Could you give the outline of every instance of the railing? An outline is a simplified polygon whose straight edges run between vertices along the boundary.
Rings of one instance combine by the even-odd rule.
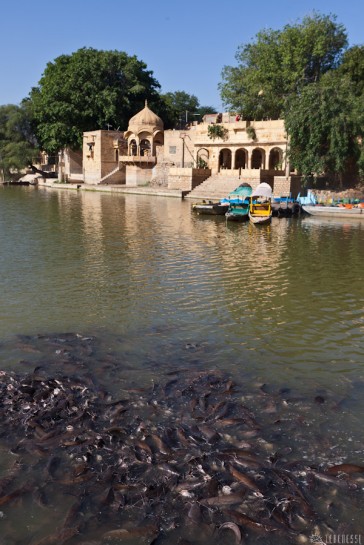
[[[156,162],[156,157],[154,156],[147,156],[135,155],[131,156],[127,155],[126,156],[122,155],[124,156],[119,156],[119,162],[123,163],[144,164],[155,164]]]

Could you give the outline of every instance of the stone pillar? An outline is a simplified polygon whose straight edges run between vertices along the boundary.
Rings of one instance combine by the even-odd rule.
[[[252,148],[249,148],[247,151],[247,167],[245,168],[252,169]]]
[[[288,179],[288,178],[290,174],[290,164],[288,160],[286,158],[285,169],[285,175],[287,179]]]
[[[262,162],[261,166],[261,170],[265,170],[266,168],[266,152],[263,148],[259,148],[261,149]]]

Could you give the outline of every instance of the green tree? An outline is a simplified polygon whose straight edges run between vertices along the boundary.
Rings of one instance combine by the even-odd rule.
[[[82,147],[82,132],[92,130],[125,127],[132,116],[144,107],[144,100],[148,99],[149,104],[157,113],[165,107],[157,90],[161,87],[143,61],[138,60],[136,56],[128,56],[125,52],[96,50],[91,48],[83,48],[70,55],[62,55],[48,64],[37,87],[33,88],[30,95],[37,131],[37,137],[43,149],[51,153],[68,146],[75,149]]]
[[[165,122],[166,128],[184,127],[187,123],[191,123],[193,121],[200,121],[205,114],[210,113],[214,113],[217,111],[211,106],[200,106],[198,98],[194,95],[191,95],[183,91],[177,91],[165,93],[162,97],[165,102],[167,111],[167,122]]]
[[[203,116],[207,114],[217,114],[217,109],[212,106],[200,106],[197,111],[199,115],[198,118],[199,121],[202,121]]]
[[[327,16],[314,13],[294,25],[286,25],[281,31],[269,29],[258,32],[255,42],[240,46],[236,55],[237,67],[225,66],[222,73],[222,81],[219,86],[223,103],[232,110],[241,113],[245,119],[284,118],[287,99],[293,94],[300,93],[304,86],[319,80],[324,73],[338,66],[342,52],[347,44],[347,35],[342,25],[336,23],[336,16]]]
[[[196,113],[199,107],[199,100],[195,95],[191,95],[183,91],[167,92],[162,97],[166,104],[169,113],[169,117],[173,127],[183,126],[190,121],[189,117]]]
[[[290,136],[289,155],[291,163],[307,178],[316,177],[324,174],[329,176],[341,185],[344,181],[344,175],[349,172],[353,173],[353,167],[360,159],[362,153],[361,138],[363,130],[362,120],[357,115],[359,107],[359,101],[355,95],[353,82],[347,77],[343,77],[338,71],[332,71],[321,78],[319,82],[310,84],[304,87],[299,95],[292,95],[285,116],[285,125]]]
[[[339,73],[348,76],[354,85],[353,90],[356,96],[364,96],[364,46],[353,46],[344,52],[341,63],[339,69]]]
[[[221,125],[217,124],[210,124],[212,125],[208,125],[207,132],[209,138],[213,140],[220,139],[224,141],[228,140],[228,130]]]
[[[30,106],[28,101],[23,101],[20,106],[14,105],[8,105],[0,106],[0,169],[5,180],[9,180],[13,178],[19,177],[19,172],[27,166],[31,165],[39,155],[39,151],[36,139],[34,135]]]
[[[364,46],[353,46],[344,53],[341,64],[338,70],[339,77],[346,76],[352,82],[351,91],[355,98],[353,108],[353,118],[356,125],[357,137],[355,140],[354,150],[357,158],[356,165],[359,174],[362,180],[364,180],[364,112],[363,106],[364,102]]]
[[[318,81],[307,86],[298,94],[291,96],[285,115],[285,125],[290,136],[290,159],[296,168],[307,178],[325,173],[343,185],[345,175],[364,178],[364,148],[363,144],[364,132],[364,46],[353,46],[344,53],[337,69],[329,71]]]

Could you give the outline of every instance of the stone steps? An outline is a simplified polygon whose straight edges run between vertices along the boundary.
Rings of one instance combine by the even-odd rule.
[[[197,200],[219,200],[226,197],[231,192],[238,187],[241,183],[246,182],[255,187],[260,183],[260,178],[258,177],[254,179],[250,178],[249,179],[239,178],[236,176],[228,176],[225,174],[215,174],[210,177],[191,191],[185,198],[191,198]]]
[[[99,182],[97,183],[102,184],[108,183],[106,181],[119,171],[119,165],[116,167],[110,172],[101,178]]]

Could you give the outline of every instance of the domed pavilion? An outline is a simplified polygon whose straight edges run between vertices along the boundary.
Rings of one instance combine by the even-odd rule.
[[[164,125],[162,120],[149,108],[146,99],[144,108],[130,119],[127,131],[123,134],[128,144],[128,156],[139,157],[156,157],[158,149],[163,146],[164,140]]]

